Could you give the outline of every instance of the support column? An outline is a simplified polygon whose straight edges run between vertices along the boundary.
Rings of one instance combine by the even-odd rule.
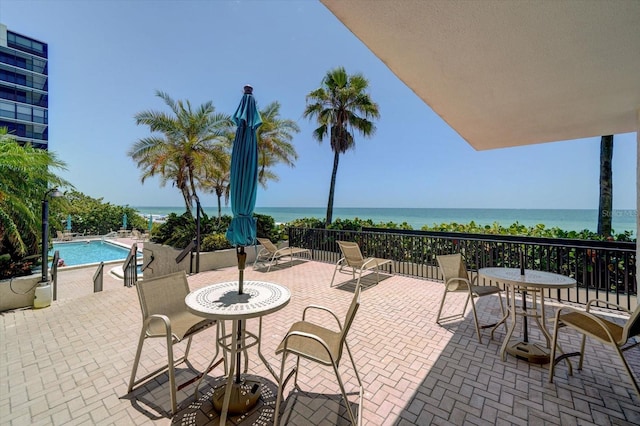
[[[635,208],[636,216],[636,279],[637,281],[640,277],[640,215],[637,210],[640,208],[640,107],[636,112],[637,115],[636,120],[637,127],[636,131],[637,147],[637,158],[636,195],[636,204]],[[637,291],[637,301],[640,305],[640,291]]]

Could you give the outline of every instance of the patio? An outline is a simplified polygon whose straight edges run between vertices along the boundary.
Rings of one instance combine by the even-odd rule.
[[[442,291],[442,283],[395,275],[375,284],[363,277],[362,303],[348,338],[365,387],[364,425],[486,424],[640,424],[640,404],[618,360],[609,349],[595,343],[588,345],[585,369],[568,378],[566,365],[560,364],[553,384],[548,383],[547,366],[532,365],[510,356],[503,363],[498,355],[504,328],[498,329],[494,342],[485,337],[481,346],[477,341],[471,315],[442,328],[434,322]],[[193,404],[194,383],[178,392],[179,413],[171,420],[167,374],[126,395],[127,387],[141,324],[141,316],[135,288],[126,288],[105,269],[104,292],[93,294],[91,278],[95,268],[69,270],[59,269],[58,300],[46,309],[5,312],[0,315],[1,337],[0,424],[100,424],[218,424],[205,415],[212,409],[210,404]],[[334,265],[312,261],[275,267],[268,273],[247,268],[244,279],[276,282],[287,286],[292,292],[291,302],[283,309],[264,318],[263,353],[278,372],[279,359],[273,352],[292,322],[301,318],[303,308],[311,303],[327,306],[343,317],[351,298],[352,282],[329,288]],[[347,424],[345,409],[338,406],[339,389],[331,370],[302,362],[299,380],[302,390],[295,404],[288,404],[284,413],[290,424]],[[194,338],[190,360],[196,369],[204,369],[213,353],[214,329]],[[189,276],[192,290],[210,283],[237,280],[238,270],[234,267]],[[142,356],[140,371],[142,375],[167,358],[162,339],[148,341]],[[482,322],[500,314],[497,300],[490,296],[479,301]],[[249,372],[273,381],[252,348],[250,352]],[[347,359],[340,364],[347,392],[355,390],[355,379]],[[625,355],[640,373],[640,352],[635,348]],[[182,363],[177,370],[178,384],[194,376]],[[201,390],[205,393],[222,370],[217,367]],[[580,340],[573,335],[571,342],[563,341],[563,348],[576,348]],[[351,275],[340,275],[335,281],[348,282]],[[256,320],[248,322],[249,329],[258,329]],[[293,389],[290,383],[284,397]]]

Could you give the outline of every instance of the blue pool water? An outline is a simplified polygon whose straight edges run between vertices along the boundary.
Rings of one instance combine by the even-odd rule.
[[[97,240],[92,241],[88,241],[56,243],[53,244],[53,249],[49,252],[49,256],[53,256],[55,251],[59,251],[59,258],[64,260],[65,266],[70,266],[88,264],[120,260],[124,261],[129,253],[128,249],[122,247],[105,241]]]

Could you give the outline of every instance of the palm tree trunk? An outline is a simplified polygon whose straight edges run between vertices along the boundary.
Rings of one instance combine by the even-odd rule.
[[[219,194],[221,195],[217,195],[218,213],[218,218],[220,221],[221,217],[221,196],[223,195]]]
[[[601,136],[600,153],[600,182],[599,205],[598,226],[597,233],[605,237],[610,237],[612,230],[612,167],[613,145],[613,135]]]
[[[332,223],[333,206],[334,200],[335,186],[340,154],[338,151],[335,151],[334,156],[334,160],[330,187],[325,226],[327,226]]]
[[[185,204],[186,210],[191,216],[193,216],[192,207],[190,196],[189,192],[188,192],[187,188],[182,188],[182,193]]]

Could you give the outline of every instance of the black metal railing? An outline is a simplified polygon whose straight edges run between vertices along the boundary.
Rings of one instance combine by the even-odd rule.
[[[522,253],[525,268],[557,273],[576,278],[578,291],[563,290],[546,296],[571,302],[584,303],[591,298],[598,298],[633,308],[636,302],[629,297],[637,295],[636,258],[636,243],[626,242],[542,238],[500,235],[470,234],[464,233],[367,228],[362,231],[351,231],[302,228],[289,228],[289,245],[311,249],[314,260],[335,263],[341,255],[336,240],[357,241],[364,256],[382,257],[393,260],[395,273],[434,280],[442,280],[437,267],[436,255],[461,252],[472,274],[482,267],[520,267],[520,253]]]
[[[137,244],[134,243],[131,247],[128,255],[123,265],[124,286],[131,287],[137,282]]]

